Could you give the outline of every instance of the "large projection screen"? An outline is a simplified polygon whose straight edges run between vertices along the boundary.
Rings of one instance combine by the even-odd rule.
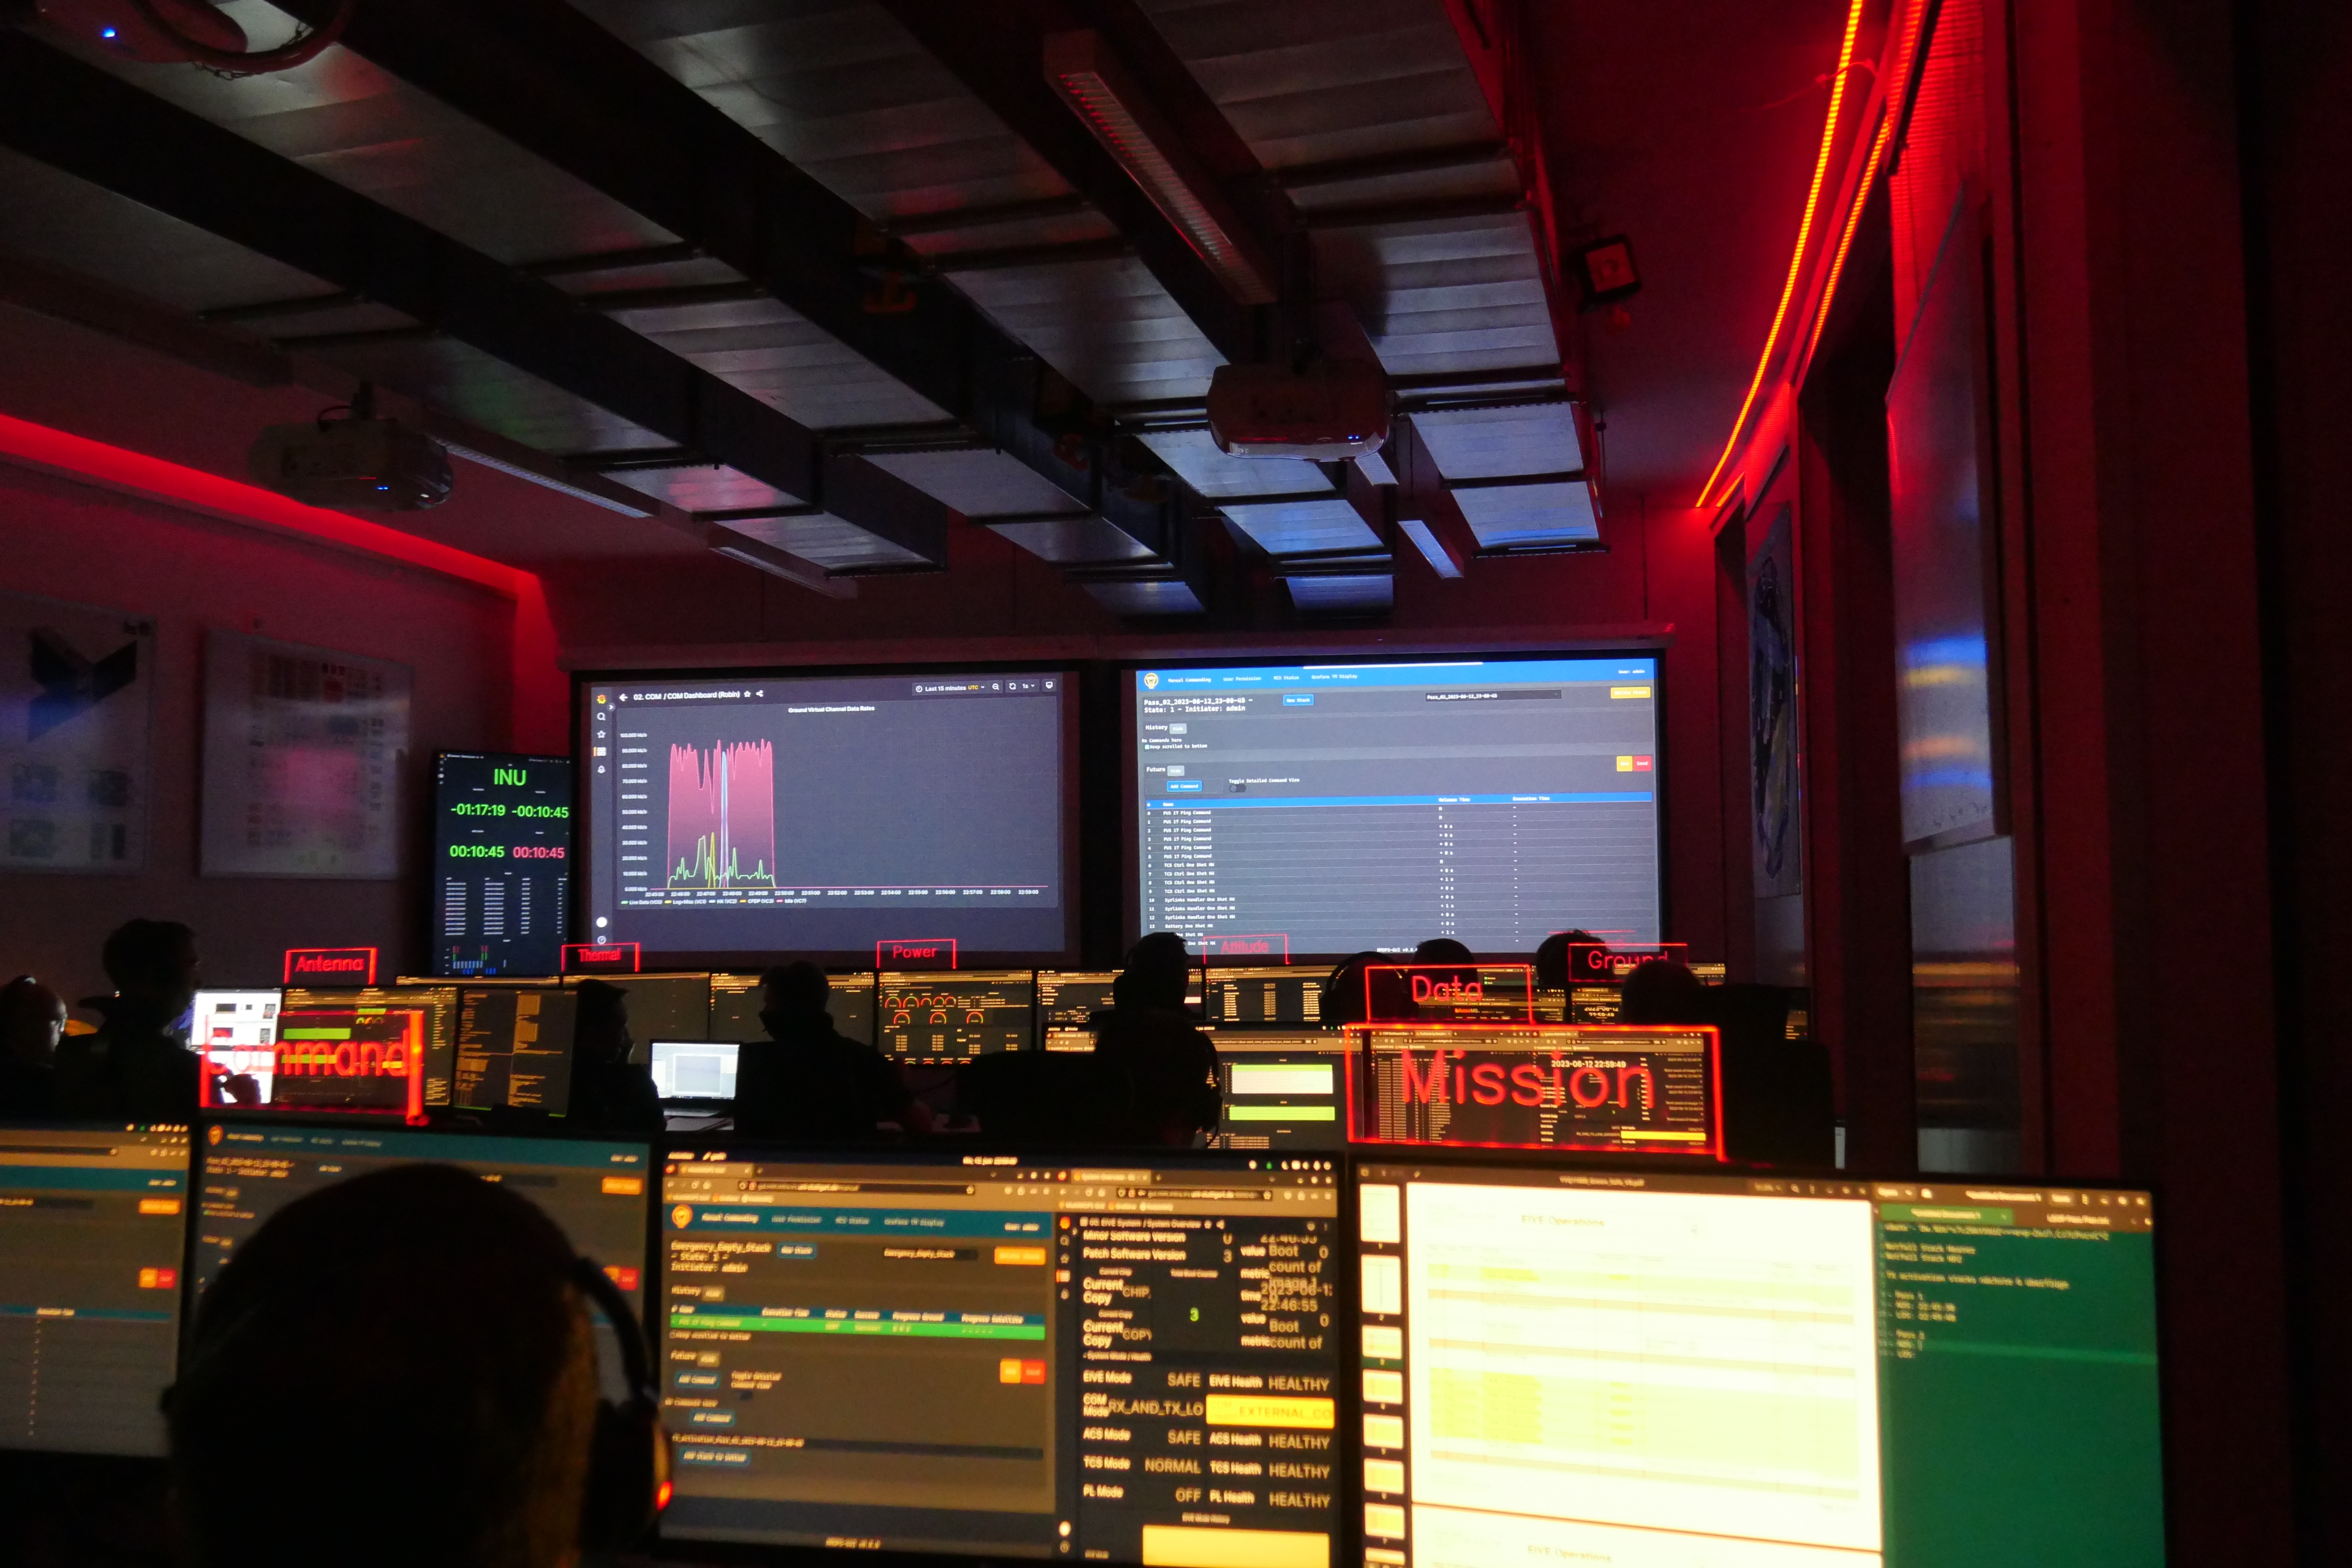
[[[1550,932],[1580,928],[1613,943],[1654,943],[1662,936],[1658,659],[1649,655],[1135,668],[1125,678],[1129,933],[1173,929],[1212,957],[1331,958],[1368,949],[1404,952],[1429,937],[1454,937],[1480,954],[1528,953]]]
[[[990,670],[591,679],[581,686],[587,879],[581,935],[593,942],[638,942],[646,968],[660,963],[755,968],[785,956],[872,964],[877,942],[953,941],[960,960],[1060,962],[1074,949],[1075,684],[1066,670]]]

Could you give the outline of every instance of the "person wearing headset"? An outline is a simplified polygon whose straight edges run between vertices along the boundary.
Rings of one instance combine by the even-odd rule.
[[[529,1200],[455,1166],[415,1164],[360,1176],[293,1202],[240,1247],[202,1299],[177,1381],[164,1397],[174,1529],[194,1568],[569,1568],[584,1552],[622,1548],[644,1534],[668,1497],[667,1449],[645,1346],[625,1297]],[[600,1402],[590,1306],[616,1326],[631,1394],[624,1403]]]

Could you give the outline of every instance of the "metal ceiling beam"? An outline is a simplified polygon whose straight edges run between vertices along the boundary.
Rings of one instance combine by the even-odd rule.
[[[1044,39],[1054,33],[1099,27],[1154,96],[1171,77],[1193,81],[1172,55],[1160,43],[1160,59],[1137,59],[1136,51],[1159,40],[1146,21],[1060,0],[878,0],[887,12],[1132,243],[1143,264],[1219,353],[1236,363],[1257,359],[1266,331],[1256,310],[1236,302],[1187,239],[1079,120],[1045,77]],[[1211,150],[1216,174],[1234,172],[1219,166],[1249,156],[1225,126],[1225,145]],[[1197,113],[1199,104],[1155,104],[1181,129]],[[1282,255],[1280,237],[1255,231],[1251,237],[1271,256]]]
[[[1074,469],[1067,437],[1087,424],[1085,399],[1069,399],[1072,414],[1047,430],[1036,419],[1037,358],[950,286],[926,276],[926,259],[887,236],[848,203],[591,18],[562,0],[408,0],[358,7],[341,44],[668,230],[695,249],[754,280],[797,314],[1024,462],[1150,550],[1171,549],[1178,514],[1166,504],[1144,504],[1102,480],[1099,459]],[[337,0],[287,0],[283,8],[315,26],[334,15]],[[1127,206],[1149,205],[1129,182]]]
[[[33,158],[403,313],[595,405],[801,499],[824,503],[836,515],[937,564],[945,564],[947,512],[882,505],[845,511],[825,496],[824,449],[818,435],[628,328],[585,307],[551,283],[530,278],[222,128],[13,30],[0,33],[0,141]]]

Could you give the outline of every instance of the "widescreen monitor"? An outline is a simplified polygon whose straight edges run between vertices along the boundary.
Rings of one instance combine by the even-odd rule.
[[[709,1038],[715,1041],[747,1042],[767,1038],[769,1030],[760,1016],[765,1001],[759,973],[715,973],[710,978]],[[875,973],[867,971],[829,973],[826,1010],[837,1033],[853,1042],[870,1045],[874,1042]]]
[[[683,1041],[656,1040],[650,1044],[650,1072],[659,1099],[666,1103],[704,1105],[733,1100],[740,1042],[729,1040]]]
[[[571,758],[519,754],[445,752],[436,756],[433,963],[436,975],[469,978],[556,975],[567,925],[572,847],[573,777]]]
[[[1343,1034],[1306,1031],[1221,1030],[1214,1035],[1223,1095],[1223,1120],[1219,1130],[1209,1137],[1210,1147],[1230,1150],[1342,1149],[1348,1142],[1347,1089],[1349,1041]]]
[[[578,999],[575,993],[555,986],[504,987],[466,989],[462,994],[453,1101],[461,1110],[524,1111],[556,1116],[567,1115],[570,1107]]]
[[[1049,1560],[1339,1568],[1347,1534],[1341,1284],[1347,1266],[1336,1158],[1277,1161],[1146,1152],[1093,1163],[903,1155],[819,1163],[733,1146],[666,1163],[661,1211],[663,1413],[675,1439],[677,1495],[660,1527],[667,1541],[818,1545]]]
[[[1431,937],[1454,937],[1483,954],[1530,953],[1549,931],[1571,926],[1627,931],[1631,941],[1654,942],[1661,929],[1659,659],[1641,655],[1136,668],[1124,682],[1130,864],[1129,935],[1167,928],[1206,948],[1331,959],[1369,949],[1403,954]]]
[[[287,1110],[384,1109],[394,1098],[384,1085],[338,1085],[346,1064],[337,1057],[338,1048],[347,1040],[355,1046],[413,1039],[421,1042],[424,1064],[421,1100],[427,1110],[449,1106],[453,1090],[459,998],[456,984],[402,984],[362,988],[286,988],[279,1017],[279,1050],[295,1047],[304,1072],[274,1088],[268,1104]],[[351,1065],[365,1069],[368,1058],[360,1054],[350,1058]]]
[[[645,1061],[644,1044],[653,1038],[687,1039],[704,1037],[709,1026],[713,977],[707,973],[614,973],[568,976],[562,983],[568,990],[588,983],[607,984],[625,992],[624,1001],[634,1047],[632,1060]]]
[[[188,1185],[189,1132],[184,1125],[88,1127],[46,1124],[0,1126],[0,1448],[128,1456],[161,1456],[165,1448],[160,1398],[174,1378]]]
[[[286,1205],[343,1180],[417,1162],[456,1164],[526,1196],[557,1224],[579,1253],[604,1269],[641,1318],[645,1310],[644,1270],[652,1153],[646,1143],[486,1135],[352,1125],[331,1126],[256,1121],[215,1121],[204,1124],[197,1143],[197,1219],[190,1263],[198,1297],[215,1281],[236,1250]],[[598,1315],[598,1373],[608,1397],[625,1393],[610,1326]]]
[[[1320,1025],[1323,987],[1328,973],[1323,966],[1257,966],[1235,968],[1209,968],[1206,984],[1206,1020],[1213,1027],[1263,1026],[1295,1028]]]
[[[1034,971],[884,972],[877,976],[876,1044],[885,1058],[897,1064],[925,1067],[953,1065],[984,1055],[1033,1049],[1036,986]]]
[[[641,943],[647,961],[751,970],[778,952],[834,963],[872,963],[879,942],[953,939],[965,963],[1056,960],[1075,947],[1076,689],[1066,672],[994,670],[810,675],[716,674],[690,679],[593,680],[582,687],[588,874],[584,938]]]
[[[2153,1568],[2165,1561],[2153,1209],[2147,1193],[1962,1181],[1895,1183],[1620,1173],[1414,1155],[1358,1163],[1365,1561],[1402,1568],[1528,1563],[1791,1568],[2073,1568],[2087,1563]]]

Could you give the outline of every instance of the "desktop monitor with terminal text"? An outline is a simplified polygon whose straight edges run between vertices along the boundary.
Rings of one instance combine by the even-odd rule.
[[[1339,1284],[1344,1271],[1337,1159],[1276,1161],[1139,1152],[1094,1163],[900,1155],[852,1163],[733,1148],[667,1156],[661,1208],[663,1415],[675,1440],[677,1496],[661,1526],[666,1540],[864,1548],[1034,1559],[1337,1568],[1345,1534]]]
[[[1719,1031],[1702,1026],[1604,1026],[1398,1024],[1349,1026],[1356,1136],[1365,1142],[1530,1147],[1723,1159]]]
[[[705,973],[578,974],[564,977],[562,984],[568,990],[589,982],[599,982],[624,991],[629,1027],[635,1047],[632,1059],[643,1062],[645,1043],[653,1039],[692,1039],[705,1037],[710,1024],[712,976]]]
[[[1037,975],[1036,1020],[1043,1048],[1053,1051],[1091,1051],[1096,1045],[1091,1021],[1096,1013],[1111,1008],[1118,971],[1040,971]]]
[[[89,1127],[46,1124],[0,1126],[0,1448],[122,1456],[159,1456],[165,1447],[160,1400],[175,1372],[188,1185],[189,1134],[186,1125]]]
[[[462,994],[453,1103],[460,1109],[529,1111],[558,1116],[569,1114],[578,996],[574,992],[555,986],[518,987],[467,988]]]
[[[1402,1154],[1358,1162],[1365,1561],[1401,1568],[1533,1562],[1876,1568],[2070,1568],[2091,1563],[2158,1568],[2165,1560],[2152,1202],[2146,1193],[1916,1177],[1897,1183],[1581,1170],[1456,1156]]]

